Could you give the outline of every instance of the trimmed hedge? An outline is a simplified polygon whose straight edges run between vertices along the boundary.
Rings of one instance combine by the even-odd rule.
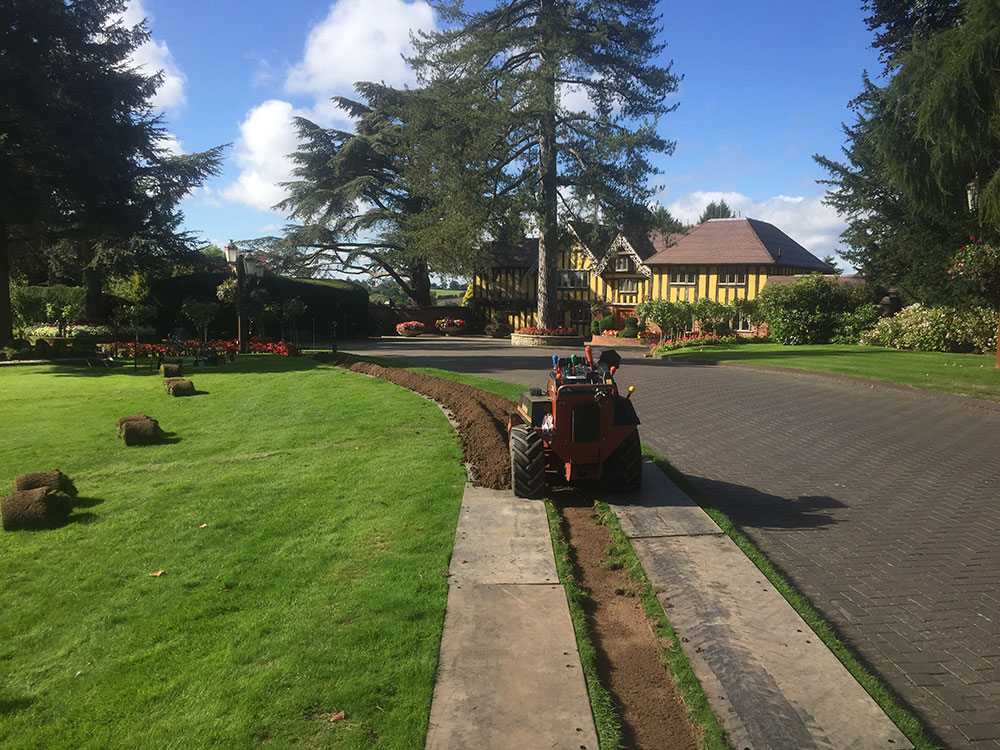
[[[269,304],[281,304],[288,300],[298,298],[306,305],[306,310],[297,323],[304,336],[311,328],[315,319],[317,336],[328,341],[333,335],[332,325],[336,322],[336,337],[348,339],[364,337],[369,334],[368,293],[364,287],[353,282],[333,279],[291,279],[267,275],[258,281],[258,288],[266,290]],[[201,302],[220,303],[216,293],[217,287],[230,275],[204,272],[190,275],[159,280],[151,283],[151,294],[157,305],[157,314],[154,324],[159,335],[167,336],[177,328],[192,330],[192,324],[181,312],[184,301],[189,298]],[[236,333],[236,313],[232,305],[223,304],[220,312],[213,321],[211,330],[223,337],[234,337]],[[271,336],[276,339],[280,329],[280,324],[275,314],[265,313],[260,321]]]

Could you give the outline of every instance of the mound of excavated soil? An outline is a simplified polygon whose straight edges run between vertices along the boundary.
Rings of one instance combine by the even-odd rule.
[[[507,418],[515,409],[514,404],[504,398],[461,384],[412,372],[404,369],[383,367],[340,354],[334,355],[317,355],[317,359],[346,369],[384,379],[433,399],[447,411],[457,426],[463,448],[464,460],[469,467],[470,481],[475,485],[498,489],[510,489],[510,463],[507,439]]]

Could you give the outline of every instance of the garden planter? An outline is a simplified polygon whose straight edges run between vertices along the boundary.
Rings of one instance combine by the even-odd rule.
[[[421,335],[422,332],[417,330],[407,330],[406,329],[397,331],[399,335],[406,337],[415,337]]]
[[[445,326],[440,329],[443,334],[448,335],[456,335],[460,334],[464,330],[462,327],[452,326]]]

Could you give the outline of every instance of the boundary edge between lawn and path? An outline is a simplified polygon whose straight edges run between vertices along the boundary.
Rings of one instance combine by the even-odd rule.
[[[1000,411],[1000,402],[951,392],[859,376],[808,369],[725,360],[703,359],[694,356],[674,357],[669,354],[658,358],[670,366],[718,366],[739,369],[746,369],[759,372],[782,372],[795,375],[814,376],[835,380],[865,384],[873,388],[880,387],[907,393],[919,393],[931,398],[959,403],[972,407],[996,411]]]

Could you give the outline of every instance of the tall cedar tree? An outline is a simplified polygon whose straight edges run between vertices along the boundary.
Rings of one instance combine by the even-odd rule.
[[[222,146],[199,154],[171,157],[162,147],[164,132],[149,103],[161,81],[160,75],[147,75],[130,64],[131,53],[149,37],[143,25],[129,28],[116,21],[125,6],[121,0],[92,0],[68,3],[63,0],[5,0],[0,5],[0,151],[0,344],[12,339],[10,303],[11,260],[24,253],[67,251],[76,258],[88,287],[89,314],[97,313],[101,270],[113,263],[124,264],[143,256],[186,251],[188,236],[177,231],[181,218],[175,206],[190,191],[218,169]]]
[[[538,291],[538,326],[555,326],[553,264],[559,241],[559,188],[572,188],[577,200],[584,197],[601,207],[604,222],[620,225],[635,206],[641,206],[649,196],[646,179],[654,170],[646,157],[653,152],[671,153],[674,145],[656,133],[657,118],[677,107],[665,104],[666,97],[677,90],[679,79],[666,67],[654,63],[666,46],[656,41],[661,31],[654,0],[503,0],[487,11],[467,12],[460,0],[434,3],[450,27],[444,31],[419,34],[414,41],[416,53],[411,61],[421,81],[448,92],[438,100],[438,132],[447,136],[421,144],[431,170],[422,170],[438,188],[459,196],[459,186],[491,214],[499,210],[525,210],[539,234]],[[439,200],[440,224],[446,227],[461,221],[461,203],[454,208]],[[573,95],[585,92],[591,104],[573,108]],[[476,214],[464,220],[471,227]]]
[[[283,184],[290,196],[274,207],[302,223],[289,227],[280,242],[303,249],[302,259],[310,265],[326,264],[347,273],[365,273],[377,278],[390,276],[417,305],[431,305],[430,278],[426,259],[409,254],[404,244],[406,218],[420,209],[421,199],[409,191],[403,177],[406,159],[401,133],[409,101],[416,93],[368,83],[358,83],[355,87],[364,102],[336,96],[333,100],[356,121],[356,133],[324,128],[303,117],[295,120],[301,147],[289,156],[295,165],[292,175],[298,179]]]
[[[295,120],[301,147],[289,156],[295,164],[293,175],[298,179],[283,184],[290,196],[275,207],[301,223],[288,227],[284,238],[265,238],[248,244],[269,253],[295,248],[302,262],[309,266],[325,265],[350,273],[364,273],[376,278],[392,278],[417,305],[431,305],[430,272],[465,274],[471,270],[473,239],[469,229],[498,218],[500,213],[489,214],[470,190],[456,188],[451,195],[425,176],[413,178],[426,168],[425,146],[439,138],[435,124],[437,105],[434,86],[414,91],[393,89],[382,84],[361,82],[355,85],[360,101],[337,96],[334,101],[356,121],[355,133],[324,128],[302,117]],[[441,221],[443,203],[465,220],[448,223]]]

